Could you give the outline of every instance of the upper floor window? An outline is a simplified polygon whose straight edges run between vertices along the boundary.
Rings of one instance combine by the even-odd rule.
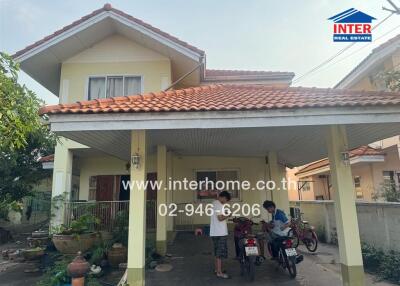
[[[103,98],[109,98],[119,96],[133,95],[136,94],[141,93],[141,76],[95,76],[89,78],[88,95],[88,100]]]

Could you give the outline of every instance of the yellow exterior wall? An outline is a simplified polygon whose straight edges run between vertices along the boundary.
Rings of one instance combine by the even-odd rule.
[[[195,180],[195,172],[198,170],[238,170],[239,176],[239,181],[248,180],[253,187],[258,180],[266,180],[265,175],[265,169],[266,167],[264,158],[223,157],[197,156],[174,156],[173,158],[172,171],[174,180],[181,180],[186,177],[189,180]],[[177,204],[182,203],[190,203],[198,205],[195,193],[191,191],[179,190],[173,190],[172,197],[172,201]],[[247,191],[241,190],[239,202],[244,202],[251,205],[256,203],[261,204],[259,191]],[[195,224],[208,224],[210,219],[208,216],[195,216],[193,222]],[[209,203],[210,201],[205,200],[204,203]]]
[[[91,176],[104,175],[130,175],[129,171],[126,167],[127,162],[111,156],[106,155],[101,157],[92,157],[82,158],[79,160],[80,176],[79,199],[82,200],[87,200],[89,196],[89,179]],[[148,156],[147,168],[147,172],[156,172],[156,157],[157,156],[153,155]]]
[[[174,180],[181,180],[185,178],[188,180],[196,180],[195,172],[199,170],[237,170],[239,174],[239,180],[246,180],[250,182],[253,187],[258,180],[267,180],[265,173],[266,166],[264,157],[253,157],[249,158],[239,157],[221,157],[199,156],[182,156],[172,155],[167,168],[168,177]],[[89,193],[89,177],[99,175],[128,175],[129,171],[126,167],[127,162],[110,156],[98,157],[80,158],[79,162],[80,172],[80,193],[79,198],[87,201]],[[194,191],[186,190],[175,190],[170,191],[171,201],[178,204],[187,203],[198,205],[199,202]],[[241,190],[240,199],[232,201],[235,202],[253,204],[262,204],[260,191],[254,190],[245,191]],[[156,154],[151,154],[147,156],[146,168],[148,173],[157,171],[157,161]],[[193,224],[209,224],[209,217],[206,216],[194,216]],[[204,199],[203,203],[208,203],[212,201]]]
[[[353,85],[347,87],[347,88],[355,90],[361,90],[376,91],[377,87],[372,83],[370,77],[374,77],[378,72],[383,71],[390,71],[394,69],[400,69],[400,51],[397,51],[397,52],[383,62],[383,63],[379,68],[372,70],[369,74],[365,76]]]
[[[71,103],[83,100],[87,100],[87,89],[89,76],[115,75],[127,75],[142,76],[142,88],[143,92],[155,92],[159,91],[167,86],[171,83],[171,64],[169,59],[151,50],[141,46],[121,36],[112,36],[62,63],[60,85],[60,103]]]

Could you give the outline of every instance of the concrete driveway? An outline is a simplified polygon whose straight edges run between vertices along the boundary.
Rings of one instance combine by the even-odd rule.
[[[172,255],[170,262],[174,267],[172,271],[168,272],[158,272],[154,270],[148,270],[146,273],[146,285],[155,286],[171,286],[180,285],[203,286],[226,285],[232,286],[241,285],[251,285],[255,286],[262,285],[297,286],[332,286],[342,285],[338,260],[338,251],[336,247],[325,245],[321,245],[317,254],[310,254],[300,248],[300,250],[305,257],[304,261],[298,265],[298,275],[295,280],[289,277],[288,273],[277,267],[274,262],[267,260],[263,265],[256,267],[256,276],[255,281],[251,283],[247,282],[240,276],[239,263],[233,259],[234,254],[233,245],[233,239],[230,237],[229,246],[229,254],[231,258],[225,261],[224,269],[233,277],[229,280],[217,279],[213,273],[212,241],[207,237],[197,237],[190,233],[179,233],[176,238],[174,244],[169,247],[169,251]],[[367,275],[367,285],[383,286],[394,285],[384,282],[375,282],[374,277]]]

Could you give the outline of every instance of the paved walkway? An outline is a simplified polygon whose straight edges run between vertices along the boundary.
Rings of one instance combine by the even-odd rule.
[[[315,255],[304,252],[305,259],[302,263],[298,265],[298,276],[294,279],[290,279],[288,273],[277,267],[274,262],[267,260],[263,265],[256,267],[256,277],[254,283],[248,283],[240,276],[239,263],[232,258],[227,260],[224,267],[232,277],[229,281],[216,278],[213,273],[212,241],[206,237],[197,237],[188,233],[179,233],[176,238],[174,244],[169,247],[169,252],[173,255],[171,262],[174,268],[171,272],[158,272],[154,270],[147,271],[146,278],[146,285],[153,286],[180,286],[184,285],[199,286],[230,285],[228,286],[245,285],[251,285],[255,286],[262,285],[293,286],[335,286],[342,285],[338,260],[337,248],[327,245],[321,245],[318,252]],[[383,286],[393,285],[386,283],[375,283],[372,276],[367,275],[367,281],[366,285]],[[234,254],[232,237],[229,242],[230,248],[230,257]]]
[[[25,273],[24,270],[28,268],[30,269],[34,267],[29,263],[21,263],[4,259],[0,254],[0,286],[28,286],[35,285],[39,281],[42,274],[40,273]],[[8,249],[18,249],[26,247],[26,237],[22,236],[17,238],[23,243],[19,244],[12,242],[6,244],[0,245],[0,251]]]

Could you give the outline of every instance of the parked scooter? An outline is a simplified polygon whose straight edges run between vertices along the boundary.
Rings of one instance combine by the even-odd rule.
[[[252,225],[258,225],[250,219],[245,217],[238,217],[231,220],[235,223],[234,234],[235,242],[235,246],[237,258],[240,263],[241,271],[241,275],[246,277],[250,281],[254,281],[255,277],[255,266],[261,264],[265,260],[264,253],[264,244],[263,235],[256,235],[252,233]]]
[[[287,269],[291,278],[295,278],[297,275],[297,269],[296,265],[303,261],[304,257],[302,255],[298,255],[296,249],[293,244],[293,236],[283,236],[273,240],[276,247],[277,256],[275,259],[280,267]],[[268,250],[272,258],[273,256],[273,246],[271,240],[268,243]],[[262,221],[263,229],[270,232],[270,229],[265,221]],[[288,233],[289,235],[293,232],[289,231]]]

